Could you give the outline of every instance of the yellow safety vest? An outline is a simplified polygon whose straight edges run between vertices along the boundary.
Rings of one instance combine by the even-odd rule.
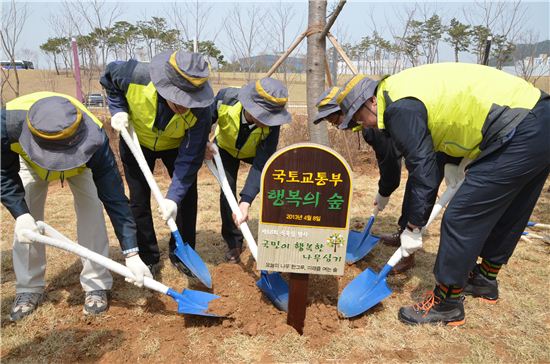
[[[28,111],[34,103],[46,97],[57,96],[68,99],[82,111],[88,115],[101,129],[103,123],[88,110],[86,108],[83,104],[73,97],[63,94],[52,92],[36,92],[16,98],[6,104],[6,110],[21,110]],[[81,173],[86,169],[86,165],[85,165],[64,171],[54,171],[45,169],[34,163],[26,153],[18,142],[10,144],[10,149],[21,156],[31,167],[42,180],[48,181],[63,180],[77,175]],[[21,120],[22,124],[26,120]]]
[[[466,157],[474,160],[480,153],[479,147],[482,141],[484,128],[486,121],[493,122],[498,119],[498,112],[495,117],[489,114],[490,109],[522,109],[526,113],[534,107],[540,97],[540,90],[521,79],[490,67],[473,64],[442,63],[422,66],[408,69],[387,78],[379,84],[377,92],[377,106],[378,128],[385,129],[384,112],[386,108],[386,96],[393,102],[410,96],[421,101],[427,109],[428,123],[435,151],[440,151],[454,157]]]
[[[237,139],[241,125],[241,115],[243,107],[241,103],[237,102],[236,104],[232,105],[221,104],[218,108],[218,119],[215,133],[218,146],[226,151],[235,158],[244,159],[255,157],[257,149],[260,143],[267,138],[270,132],[270,127],[257,128],[252,131],[245,143],[240,149],[237,149],[236,144]]]
[[[142,146],[154,151],[160,151],[178,148],[180,145],[188,129],[194,126],[197,120],[190,109],[184,115],[175,114],[169,122],[164,130],[157,129],[154,124],[157,111],[157,105],[158,94],[152,82],[150,82],[146,85],[143,85],[134,83],[130,83],[125,96],[129,106],[129,120],[132,124],[138,136],[139,141]]]

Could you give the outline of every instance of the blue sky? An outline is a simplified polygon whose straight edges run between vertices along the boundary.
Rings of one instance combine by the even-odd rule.
[[[402,18],[408,9],[412,9],[417,4],[419,17],[423,10],[429,13],[435,10],[447,24],[453,16],[466,23],[464,8],[469,9],[472,17],[480,16],[473,1],[461,2],[424,2],[348,1],[333,28],[333,33],[343,42],[356,42],[376,28],[386,39],[391,39],[392,32],[399,32],[403,26]],[[32,1],[28,3],[30,13],[19,43],[19,49],[30,49],[39,53],[39,45],[54,35],[47,22],[50,16],[62,10],[64,3],[54,2]],[[152,16],[170,17],[172,2],[128,1],[120,1],[124,12],[118,19],[132,22],[148,19]],[[550,7],[547,1],[521,2],[526,15],[523,29],[532,30],[539,34],[541,40],[550,38]],[[254,5],[273,10],[275,2],[227,1],[208,2],[213,7],[205,32],[208,39],[219,31],[226,16],[237,3],[244,10]],[[286,37],[291,40],[304,29],[307,23],[307,1],[286,1],[283,5],[292,8],[294,16]],[[227,36],[221,30],[215,42],[229,59],[232,52]],[[442,44],[440,48],[440,60],[452,60],[452,53],[448,46]],[[40,56],[39,65],[46,68],[47,63],[44,57]],[[264,46],[268,52],[273,48],[266,39]],[[305,44],[298,49],[302,54],[305,50]],[[5,0],[2,6],[6,6]]]

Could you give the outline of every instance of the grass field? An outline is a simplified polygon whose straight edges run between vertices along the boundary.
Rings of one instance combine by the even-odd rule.
[[[362,261],[346,268],[343,277],[311,276],[305,335],[301,336],[285,325],[286,315],[276,310],[255,287],[257,272],[249,252],[245,251],[241,265],[224,264],[225,243],[220,233],[217,183],[204,166],[199,173],[199,205],[197,250],[212,272],[214,285],[213,292],[220,295],[230,308],[227,319],[214,319],[177,315],[172,299],[127,284],[120,276],[114,276],[111,306],[107,313],[99,317],[85,317],[82,313],[83,294],[79,283],[80,259],[68,253],[48,247],[46,301],[35,314],[15,324],[9,321],[8,314],[15,295],[15,279],[12,262],[13,218],[1,207],[0,245],[1,273],[0,359],[2,363],[147,362],[204,362],[219,363],[268,362],[311,362],[520,363],[550,363],[550,264],[550,245],[535,239],[530,242],[520,241],[513,257],[499,274],[500,300],[495,306],[470,298],[465,300],[466,324],[461,327],[410,327],[397,322],[398,307],[416,302],[434,283],[432,272],[439,241],[439,219],[433,224],[424,240],[424,249],[417,254],[417,266],[407,273],[387,278],[394,294],[362,316],[349,320],[338,318],[336,306],[339,293],[355,276],[368,267],[378,272],[394,250],[380,244]],[[361,143],[359,151],[352,142],[350,155],[354,166],[354,185],[352,211],[352,226],[360,230],[368,218],[372,201],[377,190],[378,172],[374,165],[372,151]],[[76,240],[76,227],[70,188],[51,182],[44,220],[71,238]],[[154,210],[155,224],[164,263],[160,280],[174,289],[190,288],[204,290],[202,286],[181,276],[167,260],[169,231]],[[401,185],[374,225],[374,233],[393,232],[399,213],[406,177],[404,173]],[[281,146],[308,139],[304,117],[297,117],[292,128],[283,130]],[[550,181],[548,181],[533,213],[532,220],[550,223]],[[108,223],[111,258],[123,262],[112,226]],[[339,151],[347,158],[347,152],[342,143],[342,134],[331,129],[330,136]],[[157,167],[156,176],[164,192],[170,183],[165,171]],[[24,93],[44,89],[39,78],[35,82],[25,81]],[[250,226],[255,235],[257,227],[258,200],[252,206]],[[239,181],[242,187],[247,169],[242,166]],[[60,88],[55,91],[71,93]]]

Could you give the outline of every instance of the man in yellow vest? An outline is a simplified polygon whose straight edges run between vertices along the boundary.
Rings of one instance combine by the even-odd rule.
[[[197,208],[197,173],[202,164],[211,123],[211,112],[209,107],[215,98],[208,80],[209,74],[209,66],[201,54],[182,51],[166,51],[155,56],[149,64],[131,60],[126,62],[116,61],[109,64],[100,80],[108,95],[109,108],[112,115],[111,124],[113,128],[120,131],[131,123],[137,134],[144,155],[149,167],[153,171],[157,159],[162,160],[172,180],[161,210],[164,219],[174,218],[184,241],[194,248],[195,244]],[[160,253],[151,215],[150,196],[151,192],[146,180],[130,150],[121,137],[119,145],[121,158],[130,192],[130,203],[137,227],[139,254],[155,275],[160,270]],[[169,244],[169,258],[173,265],[182,272],[190,276],[191,272],[182,264],[174,253],[175,241],[171,236]]]
[[[16,220],[13,250],[13,264],[16,276],[16,295],[10,315],[11,320],[16,321],[32,313],[43,299],[46,258],[44,244],[30,242],[23,232],[27,229],[38,233],[37,220],[44,220],[44,207],[49,183],[56,180],[67,181],[73,194],[76,213],[78,242],[93,251],[108,257],[109,246],[103,213],[103,203],[113,225],[128,267],[136,277],[135,285],[142,286],[144,276],[152,276],[138,254],[135,226],[114,157],[100,121],[75,99],[66,95],[50,92],[38,92],[16,98],[8,103],[1,114],[1,201]],[[85,292],[84,314],[100,314],[108,308],[108,293],[112,285],[112,277],[107,269],[83,258],[83,267],[80,277],[81,284]]]
[[[366,127],[377,127],[390,135],[404,156],[412,192],[411,213],[408,217],[408,223],[400,238],[403,256],[408,256],[422,247],[421,229],[425,224],[426,209],[432,210],[433,205],[426,202],[433,200],[438,187],[435,152],[442,152],[451,156],[471,159],[464,182],[447,208],[442,221],[440,243],[434,270],[436,284],[432,294],[419,304],[400,308],[399,320],[409,324],[440,323],[451,325],[464,324],[463,294],[480,297],[494,303],[498,298],[497,275],[502,265],[508,262],[526,225],[550,171],[550,96],[523,80],[490,67],[474,64],[442,63],[411,68],[389,77],[379,83],[364,77],[355,77],[344,86],[338,100],[344,114],[343,129],[352,119]],[[478,256],[482,259],[480,264],[476,264]]]
[[[347,128],[361,132],[364,140],[372,147],[375,153],[380,175],[378,183],[378,190],[373,205],[378,207],[378,211],[383,211],[388,203],[391,195],[400,186],[401,176],[401,165],[402,155],[389,135],[375,128],[365,128],[350,121]],[[313,124],[317,124],[326,119],[331,124],[338,127],[343,123],[344,116],[337,102],[340,88],[334,87],[325,91],[318,99],[316,105],[318,113],[314,118]],[[459,170],[460,158],[454,158],[441,153],[436,153],[439,184],[445,176],[447,187],[454,185],[463,178],[463,169]],[[398,227],[397,232],[390,234],[380,234],[380,241],[389,246],[400,247],[400,236],[407,224],[410,211],[411,192],[410,183],[407,183],[402,204],[401,215],[398,220]],[[393,268],[390,274],[403,273],[415,266],[415,253],[399,261]],[[431,211],[426,209],[428,218]],[[433,204],[433,200],[426,203]],[[357,77],[365,77],[361,75]]]
[[[228,245],[227,261],[231,263],[239,263],[242,250],[243,236],[237,226],[248,219],[249,206],[260,191],[260,181],[263,168],[266,162],[277,149],[281,125],[291,122],[291,116],[285,107],[288,99],[288,92],[285,86],[279,81],[272,78],[263,78],[240,88],[226,88],[219,91],[215,102],[216,110],[213,115],[213,122],[217,120],[216,137],[215,141],[218,146],[228,181],[234,194],[236,193],[237,176],[240,163],[242,161],[251,165],[245,184],[240,193],[239,207],[242,213],[242,219],[237,219],[232,213],[229,205],[223,194],[220,195],[220,209],[222,221],[222,235]]]

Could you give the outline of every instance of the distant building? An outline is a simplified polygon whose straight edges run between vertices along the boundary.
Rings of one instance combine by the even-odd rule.
[[[264,72],[268,71],[271,67],[280,57],[280,55],[268,54],[250,57],[242,58],[238,59],[236,63],[239,64],[241,69],[237,71],[248,71],[248,67],[252,67],[251,72]],[[286,65],[287,72],[296,73],[300,73],[305,72],[306,64],[306,57],[288,57],[282,65]]]

